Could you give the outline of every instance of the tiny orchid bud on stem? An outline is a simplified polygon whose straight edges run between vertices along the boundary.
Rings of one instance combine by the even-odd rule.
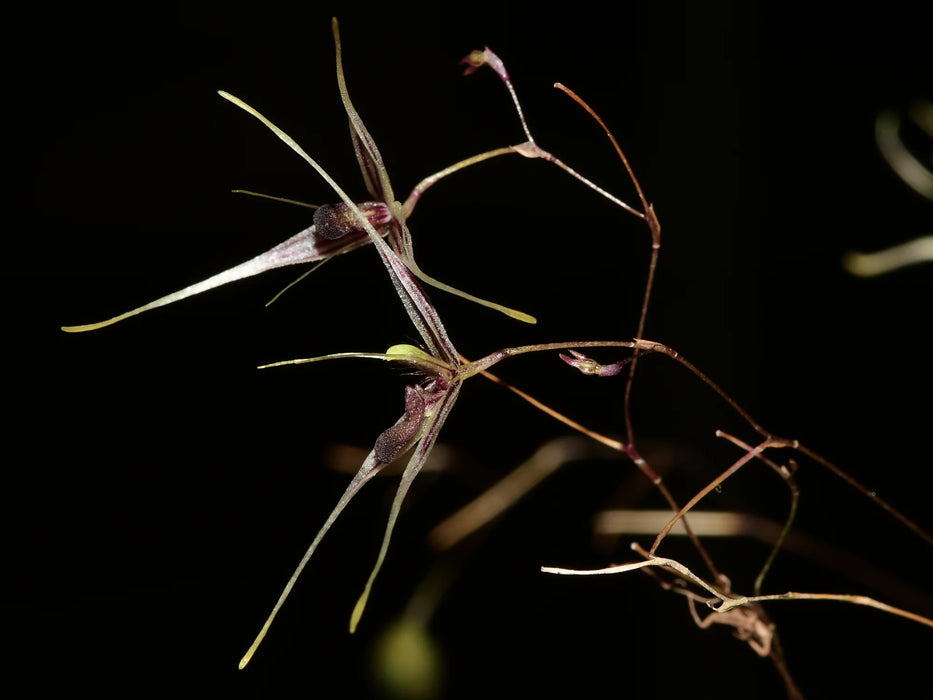
[[[534,143],[534,140],[526,123],[517,94],[502,60],[489,48],[485,47],[483,51],[475,50],[459,62],[467,65],[463,75],[469,75],[484,65],[488,65],[500,78],[506,86],[511,96],[526,136],[529,142]]]
[[[489,65],[500,77],[505,82],[510,82],[510,78],[502,60],[489,48],[485,47],[483,51],[475,50],[459,62],[468,66],[462,75],[470,75],[484,65]]]
[[[574,357],[570,357],[562,353],[558,356],[566,363],[587,375],[608,376],[614,376],[618,374],[626,364],[630,362],[632,358],[627,358],[618,362],[608,365],[603,365],[574,350],[568,350]]]

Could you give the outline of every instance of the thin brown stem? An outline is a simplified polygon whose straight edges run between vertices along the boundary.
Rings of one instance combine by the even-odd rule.
[[[652,206],[648,203],[639,181],[623,151],[614,136],[598,114],[579,96],[561,83],[555,83],[554,87],[562,91],[579,104],[602,128],[612,144],[635,187],[643,208],[641,216],[648,223],[652,238],[652,247],[644,296],[637,326],[636,337],[640,339],[644,334],[648,309],[660,250],[660,240],[661,228]],[[623,408],[625,426],[628,444],[633,446],[634,432],[631,414],[631,395],[639,354],[636,350],[631,363],[624,391]]]
[[[791,493],[791,505],[788,516],[767,558],[755,580],[752,593],[759,595],[763,586],[763,582],[778,553],[783,547],[796,516],[800,492],[793,475],[793,470],[779,465],[764,455],[759,453],[758,458],[772,468],[786,483]],[[743,441],[720,430],[716,430],[716,436],[724,438],[743,449],[751,451],[752,447]]]
[[[639,453],[633,445],[626,445],[616,440],[607,437],[573,420],[564,414],[552,408],[518,388],[513,386],[487,370],[480,371],[483,376],[513,392],[536,408],[573,429],[611,448],[626,454],[640,471],[652,482],[673,511],[678,512],[680,507],[661,477]],[[720,574],[704,546],[685,517],[682,521],[689,538],[711,572],[718,578]],[[461,360],[465,363],[469,361],[461,355]],[[480,498],[487,496],[483,494]]]
[[[709,493],[764,450],[771,446],[771,442],[769,438],[742,457],[696,494],[662,529],[657,536],[649,552],[653,556],[663,540],[678,521]]]
[[[423,179],[414,187],[403,205],[403,212],[406,219],[410,217],[414,208],[426,190],[442,179],[462,169],[501,155],[516,153],[516,149],[512,147],[503,147],[472,156],[456,163]]]
[[[784,593],[777,594],[734,598],[723,602],[714,608],[718,612],[725,612],[737,606],[768,601],[807,600],[835,601],[874,608],[890,614],[907,619],[925,626],[933,628],[933,619],[885,603],[864,595],[821,593],[808,593],[788,591]]]
[[[507,358],[529,353],[577,348],[608,347],[635,348],[638,343],[630,341],[573,341],[567,342],[545,343],[507,348],[501,349],[485,357],[462,366],[460,372],[462,377],[466,378],[479,373]]]
[[[933,535],[926,531],[897,509],[879,496],[875,491],[869,489],[824,457],[803,445],[797,444],[795,448],[810,458],[820,464],[871,500],[878,506],[919,537],[929,544],[933,546]]]
[[[717,394],[757,432],[766,438],[773,436],[765,429],[723,389],[698,368],[676,351],[669,347],[653,341],[636,338],[635,344],[638,349],[664,354],[684,366],[699,379],[708,386]],[[797,447],[796,442],[792,446]]]
[[[624,452],[624,445],[620,442],[599,433],[586,427],[547,405],[524,391],[508,383],[489,371],[484,370],[479,373],[495,383],[508,389],[539,410],[561,422],[584,435],[613,449]],[[461,355],[461,359],[466,363],[470,362]]]

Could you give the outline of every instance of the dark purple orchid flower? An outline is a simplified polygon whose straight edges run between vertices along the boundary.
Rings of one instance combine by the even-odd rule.
[[[388,236],[390,245],[413,273],[425,283],[499,311],[524,322],[535,323],[534,317],[498,304],[484,300],[444,284],[423,272],[414,260],[411,238],[405,222],[426,187],[447,174],[475,162],[510,151],[503,149],[468,159],[429,178],[413,192],[404,206],[397,202],[379,150],[349,98],[342,65],[341,46],[337,23],[335,19],[333,23],[339,92],[349,119],[351,136],[366,188],[373,201],[355,204],[381,236]],[[90,324],[61,327],[65,332],[81,332],[99,329],[136,315],[269,270],[297,264],[319,262],[356,249],[371,242],[344,202],[317,208],[312,225],[275,247],[249,260],[202,281],[137,308],[104,321]],[[259,119],[300,155],[305,156],[296,143],[256,110],[227,92],[219,91],[220,95]]]
[[[423,377],[420,382],[406,387],[404,415],[377,438],[374,446],[312,542],[252,645],[240,662],[241,669],[249,662],[302,571],[326,533],[361,487],[404,452],[412,451],[394,499],[380,551],[364,590],[351,615],[350,632],[354,631],[364,610],[373,583],[383,563],[402,502],[414,479],[421,470],[458,395],[463,377],[472,373],[463,369],[458,354],[433,306],[418,283],[402,204],[394,200],[390,183],[377,148],[352,105],[346,90],[340,58],[340,43],[335,19],[334,31],[337,48],[338,81],[345,108],[349,117],[355,150],[370,193],[387,205],[386,213],[373,211],[352,201],[330,176],[288,136],[257,112],[231,96],[225,96],[262,121],[303,158],[327,181],[342,200],[334,211],[342,227],[362,235],[375,246],[388,271],[394,286],[427,351],[408,345],[393,346],[384,354],[345,353],[278,364],[293,364],[348,357],[367,357],[401,362],[411,367]],[[387,236],[391,246],[382,237]]]

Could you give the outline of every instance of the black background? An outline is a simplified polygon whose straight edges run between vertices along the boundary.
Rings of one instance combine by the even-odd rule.
[[[330,444],[366,447],[401,414],[404,376],[381,364],[359,360],[257,372],[260,363],[340,351],[377,351],[417,337],[370,250],[329,263],[266,310],[262,304],[297,274],[281,270],[89,334],[63,335],[58,326],[101,320],[238,263],[310,225],[309,211],[229,193],[239,187],[320,203],[336,199],[313,172],[257,122],[215,95],[222,88],[252,104],[294,137],[354,196],[364,197],[334,79],[330,16],[340,15],[348,89],[382,153],[399,197],[423,177],[467,155],[523,140],[506,92],[489,70],[463,79],[457,60],[487,44],[506,61],[539,143],[628,202],[636,198],[601,130],[550,85],[559,79],[587,99],[616,133],[664,225],[661,261],[646,335],[679,350],[734,395],[761,423],[826,455],[929,529],[930,267],[864,281],[846,276],[839,263],[844,250],[875,250],[929,232],[933,209],[890,172],[872,141],[875,115],[930,95],[928,23],[898,3],[835,14],[743,3],[619,5],[611,14],[587,3],[504,3],[421,8],[409,3],[366,12],[339,5],[156,6],[151,10],[55,9],[9,17],[7,71],[8,219],[3,270],[7,391],[2,598],[7,671],[28,676],[36,694],[54,687],[132,698],[162,687],[241,697],[370,696],[369,650],[438,557],[424,544],[427,530],[564,429],[485,380],[469,381],[442,435],[468,467],[424,474],[415,484],[360,630],[350,638],[345,625],[378,548],[394,481],[378,479],[353,503],[323,544],[252,665],[241,673],[235,667],[293,567],[350,478],[325,466]],[[638,573],[596,580],[543,576],[541,564],[594,567],[630,559],[626,544],[593,546],[591,515],[609,505],[661,507],[629,462],[618,460],[569,465],[498,522],[461,563],[430,627],[447,661],[445,697],[583,696],[637,692],[643,697],[782,697],[779,675],[724,628],[696,629],[683,602]],[[421,267],[453,285],[536,314],[540,324],[528,328],[439,292],[432,295],[460,352],[474,358],[503,346],[568,339],[628,339],[634,332],[650,247],[645,228],[547,164],[514,157],[489,162],[436,185],[410,220]],[[811,697],[840,697],[857,690],[902,694],[927,678],[931,631],[874,611],[835,603],[771,604],[796,681]],[[753,440],[748,428],[685,370],[658,356],[644,361],[634,397],[636,433],[659,460],[674,454],[666,480],[682,502],[740,455],[712,434],[717,427]],[[802,459],[800,529],[928,592],[932,549],[819,466]],[[598,430],[619,434],[621,381],[586,379],[545,355],[502,364],[500,374]],[[931,596],[902,597],[795,554],[780,557],[767,589],[865,593],[931,616]],[[702,505],[784,518],[788,491],[762,465],[752,464]],[[743,538],[712,542],[713,554],[739,590],[747,593],[767,547]],[[684,545],[671,541],[667,551],[700,568]]]

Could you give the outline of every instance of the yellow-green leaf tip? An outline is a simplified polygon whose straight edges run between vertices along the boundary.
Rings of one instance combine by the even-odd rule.
[[[392,360],[404,361],[418,363],[426,362],[432,364],[436,364],[437,360],[421,349],[409,344],[397,344],[389,348],[386,352],[387,359]]]

